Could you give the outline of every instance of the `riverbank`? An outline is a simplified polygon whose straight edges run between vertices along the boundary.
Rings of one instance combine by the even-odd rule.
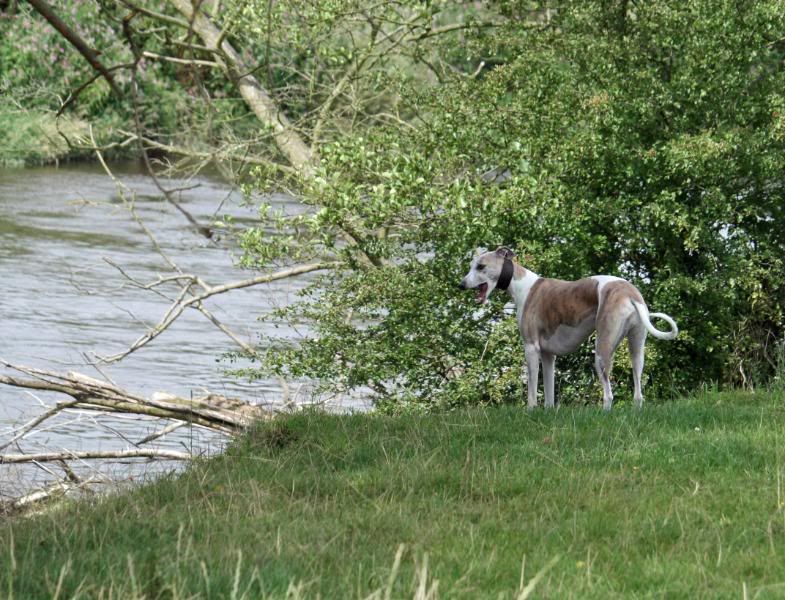
[[[150,282],[172,272],[119,197],[116,185],[97,163],[83,162],[50,167],[0,169],[0,279],[3,283],[1,336],[2,358],[20,365],[98,375],[84,355],[109,356],[126,350],[150,325],[159,322],[170,307],[169,290],[176,296],[179,289],[173,285],[163,297],[132,285],[114,265],[139,281]],[[160,391],[186,397],[207,390],[277,410],[284,401],[307,402],[309,387],[292,386],[287,397],[276,377],[249,381],[226,374],[228,370],[245,366],[244,360],[215,360],[237,348],[234,341],[197,311],[186,311],[177,323],[149,345],[121,361],[101,367],[103,374],[125,390],[148,397]],[[206,242],[178,212],[168,207],[138,161],[111,164],[112,171],[133,191],[135,213],[156,237],[159,248],[183,270],[216,285],[248,279],[249,273],[236,265],[238,249],[231,234]],[[20,440],[10,452],[35,453],[57,451],[120,451],[162,428],[155,420],[76,412],[58,419],[46,431]],[[241,339],[254,344],[266,336],[300,335],[271,314],[312,281],[308,276],[224,293],[210,300],[210,310]],[[188,180],[161,180],[171,188],[188,188],[177,195],[181,202],[200,223],[212,224],[218,215],[242,226],[255,222],[259,211],[218,178],[203,176]],[[11,439],[17,429],[46,411],[39,402],[50,406],[66,397],[53,393],[30,394],[8,386],[0,386],[0,446]],[[54,476],[33,465],[0,467],[0,500],[18,497],[49,484]],[[162,449],[200,453],[219,451],[222,441],[198,428],[182,427],[154,443]],[[126,463],[103,464],[100,470],[110,479],[140,479],[152,466]],[[76,460],[70,465],[81,478],[96,478],[96,471]],[[300,208],[293,199],[277,196],[271,200],[284,211]]]
[[[85,139],[88,134],[88,126],[86,122],[77,118],[66,116],[56,119],[53,113],[9,107],[0,108],[0,139],[4,140],[0,148],[0,167],[16,167],[52,164],[64,161],[85,159],[91,154],[86,151],[79,151],[69,145],[65,138],[71,139],[72,144],[76,138]]]
[[[639,414],[624,406],[607,415],[593,407],[529,413],[517,407],[465,410],[430,416],[332,415],[305,413],[264,424],[234,444],[225,455],[197,463],[183,475],[169,477],[121,496],[77,503],[48,514],[0,525],[0,587],[9,598],[77,597],[348,598],[383,597],[454,598],[538,597],[606,598],[669,595],[680,597],[778,595],[785,581],[785,498],[782,488],[785,395],[781,394],[708,393],[695,398],[649,406]]]

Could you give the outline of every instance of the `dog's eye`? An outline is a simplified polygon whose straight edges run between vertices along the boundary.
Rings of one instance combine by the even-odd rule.
[[[476,270],[481,271],[485,268],[485,265],[483,264],[479,264],[476,266]]]

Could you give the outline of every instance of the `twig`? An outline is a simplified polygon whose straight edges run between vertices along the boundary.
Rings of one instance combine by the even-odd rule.
[[[175,422],[154,433],[147,436],[136,442],[135,443],[136,446],[140,446],[160,438],[188,424],[184,422]]]
[[[73,406],[77,404],[79,400],[72,400],[59,403],[27,423],[8,441],[0,446],[0,451],[15,443],[26,435],[34,428],[41,423],[65,409]]]
[[[185,59],[157,54],[149,51],[142,52],[142,57],[154,60],[160,60],[180,64],[203,66],[206,66],[216,68],[221,68],[218,63],[211,61],[196,59]]]

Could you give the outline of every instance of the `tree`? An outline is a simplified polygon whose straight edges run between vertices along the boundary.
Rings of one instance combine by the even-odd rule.
[[[532,27],[516,4],[501,4],[507,20],[490,41],[478,32],[466,46],[479,49],[490,66],[473,76],[444,74],[440,85],[403,94],[410,111],[419,115],[416,129],[388,126],[338,140],[322,151],[321,175],[326,184],[306,191],[320,209],[292,224],[306,241],[337,247],[321,233],[332,223],[350,222],[356,229],[379,232],[375,239],[364,237],[367,252],[386,261],[375,270],[358,270],[311,290],[310,302],[283,312],[315,323],[316,335],[298,346],[272,347],[267,362],[280,373],[317,377],[328,386],[370,386],[383,401],[411,400],[432,404],[507,400],[519,397],[517,339],[509,321],[497,324],[501,306],[479,315],[453,289],[467,265],[466,251],[476,245],[513,244],[532,270],[569,279],[596,273],[623,275],[638,284],[653,307],[677,316],[683,335],[669,347],[649,344],[649,378],[656,391],[686,390],[706,380],[747,385],[765,382],[780,367],[777,351],[783,344],[782,228],[783,184],[782,92],[783,18],[776,3],[743,4],[694,1],[683,3],[578,2],[561,4],[545,25]],[[584,357],[561,359],[562,398],[591,399],[584,389],[591,363]],[[267,258],[262,236],[247,236],[248,251]]]

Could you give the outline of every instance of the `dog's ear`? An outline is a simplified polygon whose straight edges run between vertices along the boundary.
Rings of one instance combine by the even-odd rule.
[[[516,258],[516,254],[513,251],[506,247],[502,246],[502,247],[497,248],[495,252],[497,256],[502,257],[500,258],[512,260]]]

